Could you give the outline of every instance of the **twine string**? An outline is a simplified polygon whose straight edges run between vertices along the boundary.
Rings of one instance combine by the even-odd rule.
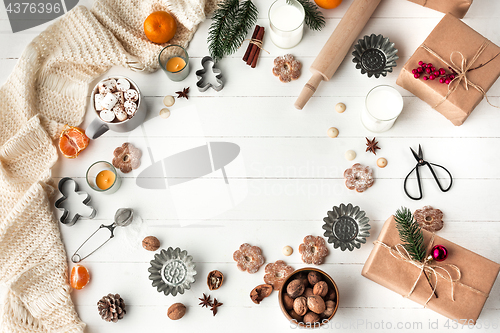
[[[441,56],[424,44],[420,46],[439,60],[444,63],[457,74],[453,80],[449,83],[447,94],[432,108],[436,108],[449,98],[451,94],[456,91],[462,81],[464,82],[465,89],[468,90],[470,86],[476,89],[480,93],[481,93],[488,103],[493,107],[500,108],[499,106],[494,105],[490,102],[486,93],[482,87],[469,80],[466,74],[477,60],[489,44],[489,43],[486,39],[479,48],[473,58],[468,63],[467,60],[461,52],[455,51],[450,54],[450,60],[449,62],[442,58]],[[455,55],[460,55],[460,65],[456,64],[453,59]]]
[[[256,39],[244,39],[240,45],[239,48],[242,46],[245,41],[249,41],[249,45],[250,44],[256,45],[259,49],[263,50],[269,54],[270,54],[270,52],[264,49],[263,46],[263,41]]]
[[[426,259],[422,262],[413,260],[402,244],[397,244],[393,247],[390,246],[378,240],[373,243],[379,245],[387,249],[394,258],[408,263],[420,269],[420,271],[413,285],[408,293],[405,297],[406,298],[410,297],[413,293],[421,277],[424,272],[435,276],[435,283],[432,291],[428,299],[424,304],[424,308],[432,298],[437,287],[438,281],[438,277],[450,282],[450,298],[455,301],[454,293],[455,287],[455,283],[487,298],[490,295],[460,282],[461,277],[462,275],[460,270],[455,264],[440,264],[442,265],[432,264]],[[429,248],[431,247],[434,241],[434,234],[429,243]],[[457,277],[452,276],[453,271],[456,273]]]

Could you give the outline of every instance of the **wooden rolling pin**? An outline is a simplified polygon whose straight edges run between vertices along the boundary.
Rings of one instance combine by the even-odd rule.
[[[301,110],[314,93],[322,80],[329,81],[336,71],[344,59],[350,49],[352,44],[358,36],[381,1],[382,0],[354,0],[344,16],[309,69],[313,75],[303,89],[294,105],[297,109]]]

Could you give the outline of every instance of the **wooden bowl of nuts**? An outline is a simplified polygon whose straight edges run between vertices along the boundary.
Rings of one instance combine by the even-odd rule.
[[[316,328],[328,323],[338,310],[339,294],[337,286],[333,279],[326,273],[316,268],[308,267],[297,270],[287,277],[279,291],[279,302],[281,310],[287,319],[292,323],[299,326],[309,328]]]

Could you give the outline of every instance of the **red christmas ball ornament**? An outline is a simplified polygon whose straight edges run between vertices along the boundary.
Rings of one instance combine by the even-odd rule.
[[[432,249],[430,253],[433,259],[439,262],[442,261],[443,261],[447,258],[448,254],[447,248],[441,245],[435,245]]]

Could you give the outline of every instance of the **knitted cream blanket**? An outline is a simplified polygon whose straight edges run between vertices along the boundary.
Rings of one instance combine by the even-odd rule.
[[[70,297],[70,288],[68,284],[67,259],[57,222],[48,201],[54,193],[50,169],[59,157],[53,143],[64,124],[77,125],[82,122],[85,111],[89,83],[112,66],[119,66],[151,72],[157,69],[156,57],[162,46],[150,43],[143,34],[143,21],[153,11],[166,10],[172,13],[178,21],[178,31],[170,42],[186,47],[195,32],[197,26],[216,5],[217,0],[96,0],[91,11],[82,6],[76,7],[53,24],[31,42],[23,53],[5,84],[0,89],[0,282],[8,287],[0,332],[83,332],[85,325],[78,317]]]

